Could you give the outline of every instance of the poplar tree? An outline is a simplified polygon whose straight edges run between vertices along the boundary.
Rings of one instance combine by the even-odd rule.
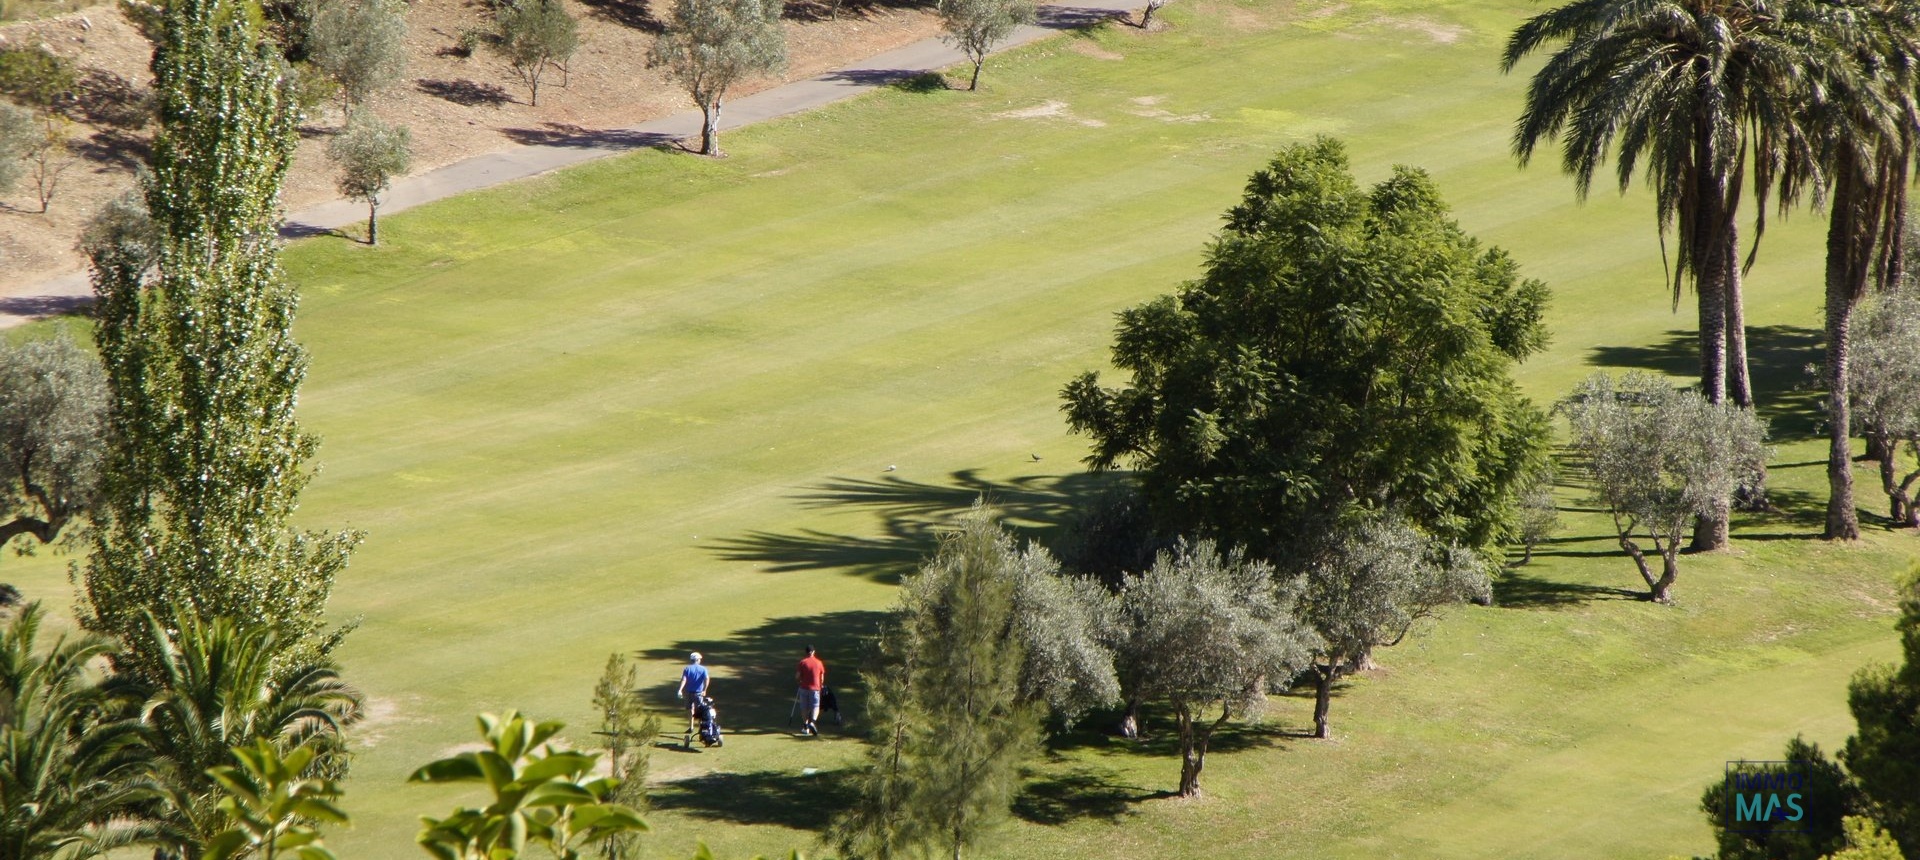
[[[295,147],[297,113],[284,64],[255,30],[247,8],[234,0],[173,0],[152,63],[160,124],[142,189],[152,221],[153,243],[100,243],[89,248],[98,300],[96,338],[108,379],[110,436],[103,493],[82,585],[81,620],[90,629],[139,643],[144,613],[242,619],[278,629],[289,644],[279,663],[287,668],[330,647],[339,636],[321,637],[322,619],[333,582],[359,537],[347,532],[301,532],[288,527],[318,441],[298,426],[293,413],[308,359],[291,334],[298,295],[279,267],[280,190]],[[157,681],[162,655],[132,647],[117,658],[117,669]]]

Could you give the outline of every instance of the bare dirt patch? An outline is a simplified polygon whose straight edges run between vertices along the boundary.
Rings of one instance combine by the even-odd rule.
[[[1375,25],[1382,25],[1423,34],[1437,44],[1452,44],[1471,31],[1464,26],[1449,24],[1418,16],[1408,17],[1389,17],[1383,16],[1374,19],[1371,23]]]
[[[679,88],[642,62],[660,27],[653,10],[666,0],[581,0],[572,10],[581,17],[582,49],[572,61],[565,87],[542,85],[538,108],[526,104],[527,94],[499,59],[483,51],[465,59],[452,50],[463,31],[483,24],[483,6],[468,0],[414,0],[409,13],[409,67],[406,80],[382,97],[375,109],[384,119],[409,126],[415,143],[414,173],[555,134],[609,131],[692,108]],[[0,27],[0,38],[11,44],[41,44],[75,60],[85,76],[78,102],[73,108],[75,165],[65,173],[50,212],[41,216],[26,186],[5,197],[0,213],[0,295],[16,293],[84,265],[73,245],[86,219],[105,201],[131,187],[132,170],[144,161],[153,128],[145,122],[151,45],[109,5],[96,5],[61,17]],[[793,2],[786,22],[790,66],[783,76],[748,82],[730,95],[735,98],[792,80],[808,78],[939,33],[938,19],[924,11],[849,4],[834,21],[810,4]],[[334,109],[310,117],[283,195],[290,211],[337,197],[323,148],[341,120]]]
[[[1106,122],[1096,119],[1076,116],[1071,111],[1067,103],[1056,100],[1050,100],[1032,107],[1000,112],[992,115],[997,119],[1032,120],[1056,119],[1073,122],[1088,127],[1105,127]]]
[[[1070,49],[1077,53],[1097,59],[1107,61],[1117,61],[1125,59],[1124,55],[1106,49],[1095,43],[1085,40],[1075,40]]]

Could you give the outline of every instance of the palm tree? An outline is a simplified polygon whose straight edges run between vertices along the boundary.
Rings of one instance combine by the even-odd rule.
[[[1818,164],[1804,169],[1787,164],[1782,172],[1782,201],[1797,195],[1794,183],[1799,175],[1824,176],[1830,213],[1825,278],[1825,321],[1829,440],[1829,496],[1824,537],[1835,541],[1859,538],[1858,515],[1853,495],[1849,374],[1850,335],[1853,312],[1876,279],[1883,288],[1900,281],[1909,164],[1913,160],[1916,116],[1915,67],[1920,61],[1920,13],[1912,2],[1853,1],[1810,5],[1813,26],[1829,46],[1827,62],[1807,70],[1801,105],[1803,127],[1816,130]]]
[[[0,858],[83,860],[124,842],[130,832],[109,823],[133,801],[142,762],[137,725],[116,715],[121,710],[103,688],[88,678],[88,663],[110,650],[108,641],[94,636],[59,637],[46,649],[39,648],[38,635],[42,617],[39,603],[27,605],[0,636]]]
[[[1521,60],[1551,42],[1565,42],[1532,77],[1513,143],[1523,165],[1543,138],[1563,137],[1563,162],[1584,197],[1609,154],[1617,152],[1617,175],[1623,193],[1644,161],[1646,182],[1652,187],[1661,236],[1677,228],[1678,246],[1671,287],[1676,306],[1689,276],[1697,297],[1702,389],[1709,402],[1752,406],[1752,389],[1747,366],[1737,216],[1749,161],[1761,206],[1755,241],[1764,230],[1765,197],[1783,164],[1813,164],[1810,140],[1795,122],[1796,74],[1817,62],[1806,41],[1784,28],[1783,11],[1799,0],[1576,0],[1529,19],[1511,35],[1501,65],[1509,73]],[[1727,513],[1723,510],[1696,531],[1695,548],[1714,549],[1727,543]]]
[[[159,682],[138,690],[145,697],[139,716],[155,762],[148,785],[150,801],[143,813],[153,827],[149,839],[174,857],[197,860],[204,845],[224,824],[217,810],[218,785],[210,771],[233,763],[232,748],[264,740],[276,743],[283,752],[307,743],[317,747],[316,773],[335,777],[345,768],[341,731],[361,716],[361,694],[341,680],[335,666],[324,662],[280,671],[274,666],[289,640],[271,628],[220,617],[206,623],[184,613],[163,624],[149,614],[139,649],[143,653],[164,655]]]

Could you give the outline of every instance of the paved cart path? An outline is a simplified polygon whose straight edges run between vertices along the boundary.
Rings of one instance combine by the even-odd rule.
[[[626,127],[595,131],[551,142],[512,145],[396,181],[380,210],[389,214],[473,190],[482,189],[607,156],[698,136],[702,117],[696,109]],[[727,130],[833,103],[905,79],[965,62],[964,54],[935,37],[867,58],[855,64],[812,78],[775,87],[725,103],[720,128]],[[0,293],[0,329],[86,305],[93,299],[87,272],[83,270]],[[1055,34],[1131,13],[1137,0],[1081,0],[1072,5],[1042,5],[1035,25],[1021,27],[997,49],[1003,51]],[[336,199],[289,213],[282,235],[301,239],[363,222],[367,214],[363,202]]]

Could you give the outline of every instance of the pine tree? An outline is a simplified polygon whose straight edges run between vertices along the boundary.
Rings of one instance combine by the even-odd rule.
[[[137,642],[143,610],[167,618],[179,609],[267,624],[281,630],[291,644],[283,662],[290,666],[331,646],[319,631],[333,581],[358,538],[350,533],[297,532],[288,527],[318,441],[295,423],[294,410],[307,359],[291,332],[298,296],[279,268],[280,189],[296,143],[296,113],[284,65],[254,29],[246,7],[231,0],[174,0],[152,62],[161,124],[143,190],[156,235],[151,253],[116,242],[91,249],[99,317],[96,338],[107,373],[113,441],[107,454],[105,490],[83,583],[82,618],[88,628]],[[160,654],[129,652],[118,657],[118,669],[155,680]]]
[[[878,711],[872,718],[876,733],[861,801],[838,825],[835,839],[852,857],[887,858],[937,852],[957,859],[1007,816],[1018,781],[1018,766],[1037,746],[1039,707],[1021,696],[1025,650],[1014,630],[1015,589],[1021,556],[988,510],[977,505],[956,532],[946,537],[936,557],[902,585],[902,601],[881,646],[880,670],[866,675]]]

